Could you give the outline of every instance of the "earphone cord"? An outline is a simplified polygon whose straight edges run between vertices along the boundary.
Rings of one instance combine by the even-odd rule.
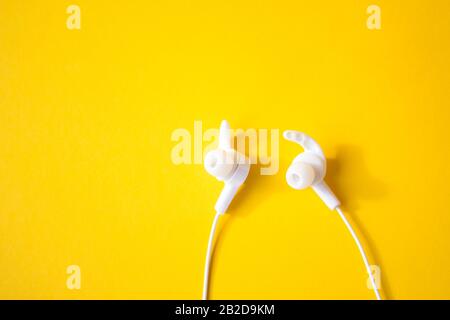
[[[216,213],[211,228],[208,243],[206,257],[204,272],[203,292],[202,297],[203,301],[208,299],[209,280],[210,276],[210,269],[214,237],[219,218],[220,218],[221,213]],[[336,210],[351,234],[359,250],[362,257],[373,288],[376,296],[377,300],[382,300],[377,287],[375,280],[371,271],[370,266],[368,259],[360,242],[355,232],[347,219],[341,209],[337,206]]]
[[[377,300],[382,300],[380,295],[372,273],[371,270],[367,257],[361,244],[356,234],[342,211],[338,206],[336,210],[340,216],[347,228],[350,232],[359,250],[362,257],[368,274],[374,291],[376,296]]]
[[[204,273],[204,278],[203,289],[202,300],[207,300],[208,298],[209,276],[210,278],[210,265],[212,253],[214,236],[217,225],[219,219],[221,214],[220,213],[216,213],[213,222],[210,233],[207,250],[206,257]]]

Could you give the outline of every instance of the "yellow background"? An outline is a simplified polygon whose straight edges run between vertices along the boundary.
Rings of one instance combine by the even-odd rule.
[[[151,298],[200,299],[205,251],[215,203],[222,186],[199,165],[174,165],[170,160],[172,130],[180,127],[193,131],[194,120],[202,120],[204,129],[217,127],[224,117],[236,128],[301,129],[319,141],[329,159],[328,181],[343,202],[343,207],[363,237],[372,262],[381,265],[384,297],[392,299],[427,298],[450,298],[450,208],[449,200],[450,124],[450,1],[443,1],[165,1],[75,1],[81,7],[81,30],[66,29],[68,1],[4,1],[0,1],[0,298]],[[330,212],[312,191],[294,191],[285,184],[284,172],[300,147],[281,140],[279,174],[261,177],[256,166],[222,223],[212,272],[211,298],[330,299],[372,299],[375,295],[367,289],[365,269],[354,242],[336,213]],[[366,28],[366,8],[374,2],[382,9],[382,31],[371,31]],[[82,276],[81,290],[66,289],[67,265],[80,265]]]

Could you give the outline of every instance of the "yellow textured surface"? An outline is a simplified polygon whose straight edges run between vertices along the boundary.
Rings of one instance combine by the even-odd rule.
[[[0,298],[152,298],[200,298],[205,250],[215,202],[223,186],[204,171],[201,165],[173,165],[170,159],[172,130],[179,128],[193,129],[194,120],[202,120],[205,128],[217,127],[224,117],[233,127],[295,129],[305,131],[319,141],[329,159],[328,181],[343,202],[343,207],[359,230],[373,262],[381,266],[384,296],[391,299],[428,298],[450,298],[450,208],[449,201],[450,125],[450,1],[375,1],[382,9],[382,30],[370,31],[366,27],[368,1],[81,1],[81,30],[66,29],[68,1],[1,1],[0,9]],[[311,190],[295,192],[285,184],[284,173],[292,158],[301,150],[293,144],[281,140],[279,174],[261,177],[255,169],[224,220],[215,256],[211,285],[211,298],[331,299],[336,298],[373,299],[373,294],[366,286],[366,275],[359,253],[338,215],[329,211]],[[81,290],[66,289],[66,267],[79,264],[83,280]]]

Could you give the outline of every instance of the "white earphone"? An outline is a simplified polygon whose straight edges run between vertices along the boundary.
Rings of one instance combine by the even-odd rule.
[[[288,185],[297,190],[304,189],[311,186],[314,190],[327,206],[330,210],[336,210],[351,234],[359,250],[362,257],[374,291],[377,299],[381,299],[368,259],[360,242],[355,232],[349,222],[340,208],[340,202],[329,187],[324,180],[326,172],[326,159],[322,150],[319,144],[306,134],[296,131],[288,130],[283,133],[284,139],[297,143],[303,147],[304,152],[298,155],[293,161],[286,173],[286,178]]]
[[[367,270],[373,289],[378,300],[381,300],[379,292],[366,255],[362,246],[356,234],[340,208],[340,202],[329,187],[324,180],[326,172],[326,159],[322,150],[319,144],[306,134],[292,130],[287,130],[283,135],[286,140],[294,142],[303,147],[304,151],[294,158],[286,173],[286,178],[288,185],[295,189],[299,190],[311,187],[323,201],[329,209],[336,210],[350,232],[360,252]],[[219,217],[226,211],[241,185],[245,182],[250,170],[250,163],[247,157],[232,148],[232,142],[231,131],[228,122],[224,120],[221,124],[219,136],[219,145],[218,149],[213,150],[208,153],[205,158],[205,170],[219,180],[224,182],[225,186],[218,199],[215,206],[216,214],[212,226],[209,238],[206,259],[204,275],[203,296],[203,300],[207,300],[211,255],[214,236]]]
[[[211,229],[207,249],[204,273],[204,278],[202,299],[206,300],[208,296],[210,265],[214,236],[217,225],[220,215],[225,213],[240,187],[245,181],[249,173],[250,167],[250,161],[246,156],[238,152],[232,148],[232,141],[231,130],[228,122],[223,120],[220,127],[219,138],[219,144],[218,148],[209,152],[205,158],[204,165],[207,172],[218,179],[219,181],[223,181],[225,185],[215,205],[216,214]]]
[[[248,158],[244,155],[238,152],[232,148],[232,143],[231,130],[228,123],[225,119],[221,124],[219,135],[219,146],[218,148],[207,153],[204,163],[205,168],[208,173],[225,183],[224,188],[217,201],[215,207],[216,212],[220,214],[225,213],[232,200],[236,194],[240,186],[243,184],[247,177],[250,169],[250,164]]]

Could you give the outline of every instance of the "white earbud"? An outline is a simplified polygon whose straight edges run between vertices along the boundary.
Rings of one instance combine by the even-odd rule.
[[[366,254],[361,243],[351,225],[340,208],[340,202],[328,186],[323,180],[326,173],[326,159],[322,150],[318,143],[306,134],[297,131],[289,130],[284,132],[283,136],[287,140],[297,143],[303,147],[304,151],[295,158],[287,171],[286,176],[287,182],[293,189],[304,189],[311,186],[318,195],[331,210],[336,210],[351,234],[360,252],[377,299],[382,300]]]
[[[219,181],[223,181],[226,184],[217,201],[215,207],[216,212],[221,214],[225,213],[232,200],[236,194],[240,186],[243,184],[247,177],[250,169],[250,163],[246,156],[238,152],[232,148],[231,138],[231,131],[228,123],[225,119],[221,124],[219,136],[219,148],[208,152],[205,158],[204,165],[207,172],[218,179]]]
[[[324,179],[326,172],[326,159],[322,150],[318,143],[306,134],[297,131],[289,130],[283,133],[284,139],[297,143],[304,148],[304,152],[299,154],[293,161],[287,171],[286,176],[287,183],[293,188],[298,190],[307,188],[311,186],[318,195],[325,203],[329,209],[334,210],[340,205],[340,202],[323,179]]]

